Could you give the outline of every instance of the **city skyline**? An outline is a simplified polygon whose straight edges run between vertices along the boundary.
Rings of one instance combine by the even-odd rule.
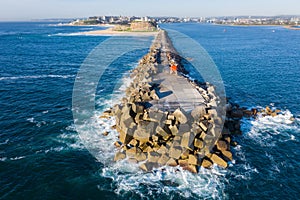
[[[218,0],[207,1],[199,0],[190,0],[189,2],[180,0],[167,0],[163,2],[156,0],[148,1],[140,0],[142,1],[133,0],[107,1],[87,0],[83,1],[79,0],[23,0],[22,2],[14,0],[6,1],[2,0],[0,4],[0,21],[12,21],[57,18],[79,18],[92,16],[107,15],[145,16],[166,16],[189,17],[230,16],[236,16],[240,15],[253,16],[265,16],[288,15],[299,15],[300,2],[297,0],[268,0],[262,1],[256,0],[248,1],[228,0],[230,1]]]

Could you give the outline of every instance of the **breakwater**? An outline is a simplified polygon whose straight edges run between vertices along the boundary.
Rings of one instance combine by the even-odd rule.
[[[138,66],[131,73],[132,82],[126,90],[126,94],[121,103],[116,105],[110,110],[104,113],[104,116],[114,116],[116,120],[115,127],[120,135],[115,143],[117,150],[113,161],[126,159],[130,162],[138,163],[141,169],[147,171],[165,166],[179,166],[194,173],[198,172],[200,167],[209,168],[214,164],[224,168],[228,167],[228,162],[232,160],[232,154],[230,150],[230,145],[236,145],[236,142],[232,141],[232,135],[241,134],[240,127],[240,119],[246,114],[251,116],[256,112],[242,109],[237,105],[227,102],[226,107],[226,116],[220,115],[218,104],[220,99],[216,94],[214,86],[209,83],[205,83],[193,82],[184,76],[186,71],[181,63],[181,58],[174,48],[171,41],[166,32],[162,30],[158,34],[153,43],[148,54],[141,59]],[[169,74],[169,65],[176,65],[181,75]]]

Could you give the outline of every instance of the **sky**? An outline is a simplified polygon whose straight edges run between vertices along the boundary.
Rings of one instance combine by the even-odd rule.
[[[57,18],[79,18],[92,16],[113,15],[144,16],[167,16],[190,17],[228,16],[243,15],[249,16],[262,15],[266,16],[283,15],[300,15],[300,0],[0,0],[0,21],[12,21]]]

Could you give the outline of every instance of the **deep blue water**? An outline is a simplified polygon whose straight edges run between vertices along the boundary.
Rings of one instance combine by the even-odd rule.
[[[164,27],[182,32],[201,44],[214,60],[223,78],[227,95],[242,105],[249,106],[262,106],[271,105],[284,111],[278,118],[260,118],[254,121],[244,120],[242,126],[244,134],[237,138],[239,146],[233,149],[235,162],[226,170],[216,169],[209,171],[205,170],[199,175],[192,175],[186,172],[180,174],[172,173],[168,174],[154,173],[146,175],[127,164],[120,166],[109,163],[111,152],[104,153],[113,145],[103,143],[102,139],[90,139],[96,123],[101,123],[100,130],[108,129],[113,122],[94,121],[97,117],[92,119],[93,123],[83,125],[86,135],[80,137],[75,130],[72,112],[72,97],[75,78],[82,64],[95,48],[104,43],[110,37],[100,36],[87,36],[72,34],[93,29],[96,27],[62,27],[47,23],[0,23],[0,153],[0,199],[138,199],[143,198],[158,199],[199,199],[204,198],[223,199],[296,199],[300,194],[299,178],[300,152],[299,148],[300,132],[299,118],[300,112],[300,93],[299,89],[300,77],[300,32],[279,27],[238,27],[192,24],[169,24]],[[127,81],[121,77],[135,66],[140,58],[147,52],[153,38],[132,38],[132,45],[142,45],[144,49],[128,52],[113,62],[105,71],[98,84],[96,96],[96,116],[106,107],[115,102],[116,96],[110,94],[117,83],[121,85]],[[96,145],[100,146],[100,152],[91,154],[89,150]],[[289,120],[292,116],[297,119],[293,122]],[[111,132],[110,139],[114,140],[114,136]],[[99,57],[104,60],[109,58]]]

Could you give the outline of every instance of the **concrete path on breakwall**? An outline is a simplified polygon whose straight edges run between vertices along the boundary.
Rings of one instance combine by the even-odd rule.
[[[157,108],[164,111],[173,111],[180,107],[187,112],[191,112],[195,107],[199,105],[204,104],[205,100],[197,89],[190,83],[188,79],[182,76],[178,72],[178,75],[170,74],[169,66],[169,62],[166,55],[166,52],[170,52],[177,53],[170,39],[165,31],[160,31],[157,36],[155,40],[161,44],[160,64],[158,66],[158,73],[153,76],[153,83],[159,84],[159,91],[156,91],[160,99],[155,101],[150,102],[153,108]]]

